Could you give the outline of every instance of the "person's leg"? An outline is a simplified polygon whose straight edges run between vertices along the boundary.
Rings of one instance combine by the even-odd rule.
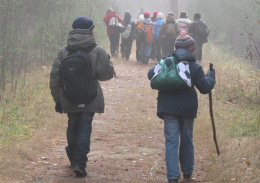
[[[159,39],[156,39],[156,47],[157,49],[156,54],[156,58],[158,62],[160,61],[162,57],[161,48],[161,43]]]
[[[126,45],[126,49],[125,54],[126,60],[130,60],[129,59],[131,53],[132,45],[133,41],[131,37],[129,40],[128,38]]]
[[[114,38],[113,34],[109,34],[111,35],[107,35],[109,36],[110,44],[110,50],[111,56],[114,56],[115,52],[114,45]]]
[[[178,180],[180,176],[179,163],[179,157],[178,153],[179,149],[179,145],[180,125],[179,118],[176,116],[168,114],[165,114],[163,118],[164,118],[164,130],[166,142],[165,143],[166,150],[165,153],[165,157],[167,169],[167,178],[170,180]]]
[[[73,162],[72,166],[74,171],[77,175],[78,176],[82,176],[86,175],[85,168],[86,168],[86,164],[88,160],[87,155],[89,153],[90,149],[90,141],[92,129],[92,122],[94,114],[95,113],[89,112],[82,112],[81,114],[80,112],[80,117],[78,121],[78,128],[77,130],[78,132],[76,144],[76,147],[73,153],[73,157],[72,162]]]
[[[125,58],[126,48],[126,40],[122,39],[121,40],[121,57],[124,58]]]
[[[194,153],[193,138],[193,134],[194,118],[190,117],[183,116],[181,117],[180,126],[180,150],[179,154],[180,160],[181,169],[183,173],[185,178],[189,178],[192,174],[193,173],[194,159]]]
[[[195,53],[195,57],[198,62],[201,62],[202,58],[202,44],[198,42],[196,45]]]
[[[68,113],[68,119],[67,136],[67,140],[68,146],[65,147],[67,155],[70,161],[71,166],[73,163],[72,159],[73,157],[73,153],[75,149],[76,146],[77,136],[78,122],[80,113]]]

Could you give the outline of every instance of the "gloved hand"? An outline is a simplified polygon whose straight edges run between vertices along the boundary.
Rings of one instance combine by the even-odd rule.
[[[62,115],[63,111],[62,108],[61,103],[56,103],[55,108],[56,112],[61,113]]]

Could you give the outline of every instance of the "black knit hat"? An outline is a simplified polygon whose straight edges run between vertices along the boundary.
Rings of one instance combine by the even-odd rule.
[[[77,17],[79,18],[75,19],[72,25],[72,28],[75,29],[86,29],[90,31],[95,27],[95,24],[94,23],[90,18],[86,17]]]

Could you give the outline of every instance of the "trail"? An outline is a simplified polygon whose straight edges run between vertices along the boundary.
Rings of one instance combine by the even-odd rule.
[[[49,139],[52,145],[39,154],[38,158],[27,163],[28,174],[24,180],[26,182],[49,182],[62,183],[77,182],[100,183],[123,183],[127,182],[134,183],[152,183],[167,182],[166,171],[166,167],[164,157],[164,152],[165,148],[164,144],[163,123],[156,115],[156,102],[157,92],[151,89],[147,77],[147,72],[156,62],[151,60],[147,66],[136,62],[131,54],[130,61],[125,61],[118,59],[114,61],[117,77],[109,81],[101,83],[104,93],[106,106],[104,114],[96,114],[93,121],[93,129],[91,139],[91,150],[88,156],[89,160],[87,166],[88,176],[84,178],[76,178],[70,169],[68,160],[64,148],[67,145],[65,132],[67,123],[65,117],[60,117],[63,121],[64,135],[60,136],[53,135],[53,139]],[[204,145],[195,141],[195,169],[194,176],[198,180],[204,182],[205,177],[205,173],[203,169],[204,155],[199,149]]]

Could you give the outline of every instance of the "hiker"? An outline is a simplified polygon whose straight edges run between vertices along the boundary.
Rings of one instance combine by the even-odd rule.
[[[142,7],[140,11],[138,14],[137,19],[139,19],[140,15],[144,15],[144,9]]]
[[[110,44],[110,52],[113,58],[114,57],[118,57],[119,49],[120,31],[118,30],[113,30],[110,26],[109,24],[111,23],[110,21],[112,17],[115,17],[117,22],[114,24],[119,24],[119,23],[124,26],[124,22],[123,21],[118,14],[116,14],[114,10],[111,8],[109,8],[103,20],[105,23],[107,27],[107,35],[109,36]]]
[[[136,56],[137,62],[141,62],[142,63],[144,61],[145,51],[146,34],[146,30],[145,32],[143,25],[144,15],[141,14],[138,18],[138,20],[136,24],[135,36],[136,42]]]
[[[215,71],[208,71],[206,75],[205,75],[201,65],[197,63],[194,56],[195,44],[195,40],[191,37],[187,35],[177,37],[175,45],[176,50],[175,50],[172,55],[178,62],[182,61],[186,61],[189,63],[189,67],[191,79],[191,87],[184,89],[169,90],[159,91],[157,101],[157,116],[164,120],[164,125],[165,145],[166,149],[165,154],[165,158],[167,169],[167,177],[169,183],[177,183],[180,177],[179,162],[184,176],[182,182],[195,182],[192,178],[194,163],[193,131],[194,119],[197,117],[198,101],[197,93],[195,87],[203,94],[207,94],[214,88],[215,82]],[[150,81],[154,74],[154,67],[148,71],[148,77]],[[170,61],[168,64],[173,64]]]
[[[180,27],[181,33],[180,31],[180,35],[187,34],[188,34],[188,27],[192,22],[189,18],[188,14],[186,13],[188,12],[182,11],[179,16],[178,20],[177,20]]]
[[[75,19],[72,25],[73,30],[70,31],[67,41],[67,46],[61,49],[54,61],[50,75],[50,88],[55,104],[56,102],[55,109],[57,113],[67,113],[68,118],[67,137],[67,141],[68,145],[65,149],[73,171],[79,178],[87,175],[85,168],[88,160],[87,155],[90,150],[90,141],[92,129],[92,121],[95,113],[104,113],[104,98],[100,84],[98,80],[105,81],[113,78],[114,68],[109,56],[104,49],[97,45],[93,33],[95,25],[91,19],[87,17],[80,17]],[[82,68],[83,68],[82,76],[88,75],[88,79],[84,77],[83,81],[92,82],[92,85],[85,89],[89,91],[94,91],[93,96],[87,103],[83,102],[90,95],[83,92],[78,95],[78,91],[73,91],[77,86],[78,88],[83,87],[76,85],[76,80],[72,81],[63,76],[66,75],[70,78],[74,78],[78,79],[78,77]],[[67,72],[63,71],[66,61],[70,61],[72,63],[78,63],[84,61],[89,67],[76,67],[69,66]],[[74,92],[70,94],[75,96],[68,95],[69,90]],[[76,57],[81,55],[80,60]],[[70,84],[74,84],[71,88]],[[80,77],[80,84],[82,81]],[[82,56],[82,55],[84,55],[84,60]],[[82,96],[88,96],[86,97],[80,97]]]
[[[154,60],[155,60],[157,48],[156,47],[155,41],[156,40],[152,41],[151,50],[151,59]],[[154,11],[152,18],[151,16],[151,20],[154,24],[156,22],[157,18],[158,11]],[[152,38],[155,39],[155,38],[156,37]]]
[[[154,25],[150,18],[150,14],[149,12],[145,12],[144,14],[144,18],[143,25],[144,29],[146,32],[146,39],[145,50],[145,54],[143,63],[146,64],[148,64],[149,60],[151,57],[151,47],[154,36]]]
[[[129,60],[129,57],[131,53],[132,45],[134,38],[135,26],[135,22],[131,19],[132,17],[131,13],[128,11],[126,11],[124,15],[124,19],[123,19],[125,26],[125,32],[121,34],[121,56],[127,60]],[[129,31],[128,29],[129,27]],[[129,32],[126,32],[127,31]]]
[[[155,38],[154,43],[156,50],[156,57],[157,61],[160,61],[161,57],[162,57],[161,52],[161,42],[159,38],[159,35],[160,29],[163,24],[164,20],[164,16],[162,12],[159,12],[157,15],[157,19],[155,23],[154,22]]]
[[[178,36],[180,32],[180,28],[178,23],[175,19],[174,13],[173,12],[169,12],[163,24],[160,29],[159,36],[160,41],[161,39],[162,49],[162,57],[167,57],[165,56],[171,55],[174,50],[174,47],[175,41]]]
[[[207,35],[208,37],[209,32],[207,27],[205,23],[201,19],[201,14],[197,13],[194,16],[194,22],[190,25],[189,30],[190,35],[193,37],[196,42],[196,45],[195,56],[199,63],[200,62],[202,61],[202,50],[203,44],[208,42]],[[206,31],[206,33],[202,34],[201,35],[201,31]],[[199,26],[202,26],[203,30],[200,29]]]

